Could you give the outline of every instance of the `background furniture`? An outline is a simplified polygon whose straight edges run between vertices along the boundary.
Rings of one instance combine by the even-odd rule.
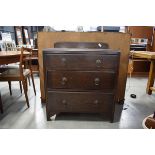
[[[154,31],[152,26],[128,26],[128,31],[131,35],[131,38],[141,38],[148,39],[147,45],[145,46],[147,46],[146,49],[147,51],[151,51],[152,50],[153,40],[153,35]]]
[[[14,27],[15,31],[16,45],[23,45],[24,44],[23,39],[22,26],[16,26]]]
[[[39,69],[38,56],[38,49],[32,49],[32,57],[31,55],[32,61],[32,71],[33,73],[37,73],[38,74],[39,73]]]
[[[15,81],[22,81],[23,86],[26,100],[28,106],[29,108],[29,103],[27,93],[27,79],[30,75],[31,76],[33,85],[33,87],[35,95],[36,95],[35,85],[34,82],[31,66],[31,59],[28,58],[32,56],[31,55],[32,49],[24,48],[22,48],[21,51],[18,51],[0,52],[0,60],[1,64],[20,62],[19,67],[19,68],[10,69],[10,68],[0,74],[0,81],[10,81],[8,82]],[[28,65],[26,66],[29,68],[24,69],[23,67],[23,63],[27,62],[25,61],[29,61]]]
[[[29,45],[30,45],[30,38],[28,28],[24,27],[22,27],[23,40],[24,44]]]
[[[150,66],[149,75],[147,84],[146,93],[148,93],[150,96],[152,93],[152,91],[155,91],[155,87],[153,87],[154,83],[155,73],[155,52],[143,51],[131,51],[130,53],[133,58],[147,59],[145,60],[150,61],[151,61]]]
[[[133,44],[132,41],[130,45],[130,50],[139,51],[152,51],[155,49],[153,48],[155,40],[153,36],[154,36],[154,28],[151,26],[129,26],[127,27],[128,33],[132,34],[131,35],[131,39],[137,39],[135,40],[142,39],[146,39],[148,40],[147,43],[143,43],[138,41],[138,42]],[[136,75],[134,74],[139,75],[143,75],[148,74],[150,65],[150,62],[145,59],[134,58],[133,61],[133,73],[131,74]]]
[[[118,78],[119,60],[120,52],[107,49],[83,49],[79,48],[75,49],[69,48],[52,48],[50,49],[45,49],[43,57],[44,65],[45,88],[47,99],[46,109],[47,111],[47,120],[50,120],[51,115],[57,114],[61,112],[68,112],[91,113],[101,113],[105,114],[109,116],[112,123],[114,116],[114,112],[116,100],[117,84]]]
[[[106,32],[119,32],[120,31],[120,27],[116,26],[98,26],[97,29],[97,31]]]
[[[0,65],[8,64],[11,63],[15,63],[19,61],[19,59],[21,52],[19,51],[8,51],[10,52],[6,51],[1,51],[0,54]],[[3,112],[2,103],[1,96],[0,98],[1,112]],[[3,71],[7,70],[6,69],[5,67]]]
[[[50,48],[54,47],[54,43],[59,42],[99,42],[97,43],[103,42],[108,44],[110,49],[118,50],[119,49],[121,53],[120,59],[119,78],[117,94],[117,101],[120,103],[124,103],[124,97],[126,84],[127,72],[128,62],[129,58],[130,40],[130,34],[125,33],[107,32],[102,32],[104,33],[98,32],[39,32],[38,35],[38,46],[39,68],[40,80],[41,94],[41,98],[42,102],[46,102],[46,98],[44,88],[44,81],[45,81],[44,77],[43,58],[43,49],[46,48]]]

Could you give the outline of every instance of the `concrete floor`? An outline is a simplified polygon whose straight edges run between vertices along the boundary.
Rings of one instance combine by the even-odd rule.
[[[0,128],[7,129],[25,128],[26,129],[73,129],[71,128],[80,129],[101,129],[108,128],[106,129],[129,128],[129,129],[136,128],[142,128],[142,122],[145,117],[151,114],[155,111],[155,94],[149,95],[145,93],[147,81],[147,77],[132,77],[130,80],[128,77],[125,99],[125,103],[123,107],[119,105],[116,106],[116,114],[114,123],[111,123],[107,120],[99,115],[81,114],[61,114],[51,121],[46,121],[46,115],[45,106],[41,104],[40,95],[40,90],[39,77],[36,76],[35,79],[37,94],[35,97],[32,86],[30,86],[28,94],[30,103],[30,107],[28,110],[26,104],[24,95],[20,93],[19,86],[18,82],[13,82],[12,87],[13,95],[10,97],[8,85],[5,81],[0,83],[0,88],[2,96],[2,99],[4,107],[4,114],[0,114]],[[137,95],[136,99],[131,98],[129,94],[133,93]],[[121,108],[125,109],[120,113]]]

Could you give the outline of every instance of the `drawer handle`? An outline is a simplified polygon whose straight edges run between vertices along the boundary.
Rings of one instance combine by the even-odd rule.
[[[95,100],[94,103],[95,106],[98,106],[99,105],[99,101],[97,100]]]
[[[61,60],[65,65],[66,61],[66,58],[62,58]]]
[[[61,81],[62,85],[65,85],[67,82],[67,78],[66,77],[62,77],[62,83]]]
[[[66,100],[65,99],[63,100],[62,101],[63,104],[67,104]]]
[[[96,86],[98,86],[100,82],[100,79],[99,78],[95,78],[94,81]]]
[[[67,106],[67,102],[64,98],[64,100],[62,100],[62,104],[65,106]]]
[[[101,60],[99,59],[97,59],[96,62],[97,67],[100,67],[101,65]]]

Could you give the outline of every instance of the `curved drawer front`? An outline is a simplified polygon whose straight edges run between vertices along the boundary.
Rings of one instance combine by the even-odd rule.
[[[75,70],[93,69],[97,70],[104,69],[113,69],[117,68],[118,60],[118,55],[93,55],[75,54],[52,54],[50,55],[46,55],[45,58],[45,65],[47,69],[47,70],[52,69],[56,69]]]
[[[112,111],[113,105],[114,104],[113,101],[114,96],[111,94],[98,93],[84,92],[70,92],[52,91],[48,91],[48,101],[47,105],[46,105],[49,110],[59,112],[59,111],[64,112],[103,112],[107,112]]]
[[[79,90],[77,89],[88,90],[113,90],[115,85],[116,72],[107,72],[89,71],[49,71],[47,75],[47,88],[50,89],[72,89]]]

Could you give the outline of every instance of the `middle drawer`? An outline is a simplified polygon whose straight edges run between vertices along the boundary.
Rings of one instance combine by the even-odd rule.
[[[93,90],[113,90],[115,85],[115,79],[116,73],[112,71],[103,72],[101,71],[48,71],[47,74],[47,86],[45,86],[49,89],[73,89],[77,90],[79,89],[88,90],[92,89]]]

